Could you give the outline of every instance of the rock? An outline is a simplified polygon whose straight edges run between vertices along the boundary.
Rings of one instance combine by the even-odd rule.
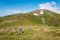
[[[21,27],[19,27],[18,30],[18,34],[22,34],[22,32],[23,32]]]

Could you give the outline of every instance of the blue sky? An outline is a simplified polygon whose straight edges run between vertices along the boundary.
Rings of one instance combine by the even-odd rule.
[[[52,1],[54,4],[55,2],[58,10],[60,9],[60,1],[58,0],[0,0],[0,16],[4,16],[17,13],[26,12],[32,11],[35,10],[39,9],[44,5],[40,6],[38,5],[42,4],[48,4],[50,3],[51,5]],[[49,3],[47,3],[47,2],[48,2]]]

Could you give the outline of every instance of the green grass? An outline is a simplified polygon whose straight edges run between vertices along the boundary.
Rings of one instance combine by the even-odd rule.
[[[23,30],[23,33],[22,34],[18,34],[18,33],[17,29],[16,32],[10,32],[12,31],[4,32],[0,32],[0,40],[60,40],[60,29],[59,29],[55,27],[49,26],[43,25],[45,26],[22,26]],[[49,29],[47,30],[43,29],[45,28]],[[49,31],[48,32],[48,30],[49,30]]]

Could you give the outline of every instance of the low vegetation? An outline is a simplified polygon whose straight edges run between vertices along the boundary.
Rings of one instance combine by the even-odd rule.
[[[0,32],[0,40],[60,40],[60,28],[52,27],[53,26],[49,26],[43,25],[45,26],[40,25],[42,26],[21,26],[23,29],[23,33],[22,34],[18,34],[18,30],[19,29],[15,28],[15,32],[9,31],[11,30],[7,31]]]

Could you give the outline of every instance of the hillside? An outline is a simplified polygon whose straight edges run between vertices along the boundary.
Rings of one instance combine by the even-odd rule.
[[[8,27],[13,26],[25,26],[38,25],[43,25],[47,24],[45,25],[52,26],[60,26],[60,14],[55,13],[48,10],[43,9],[44,14],[42,16],[40,13],[41,10],[38,10],[26,13],[22,13],[18,14],[10,15],[4,17],[0,17],[0,27],[7,27],[10,26]],[[46,19],[45,20],[45,24],[42,22],[42,18]],[[38,16],[33,15],[34,13],[38,14]]]
[[[26,13],[22,13],[18,14],[10,15],[3,17],[0,18],[0,27],[6,27],[10,26],[8,27],[13,26],[26,26],[37,25],[45,25],[45,24],[49,26],[60,26],[60,14],[55,13],[48,10],[44,10],[46,9],[43,10],[44,14],[42,16],[40,13],[41,10],[38,10]],[[44,24],[43,24],[42,19],[43,18],[44,18],[46,23]],[[38,14],[38,16],[33,15],[34,13]]]

